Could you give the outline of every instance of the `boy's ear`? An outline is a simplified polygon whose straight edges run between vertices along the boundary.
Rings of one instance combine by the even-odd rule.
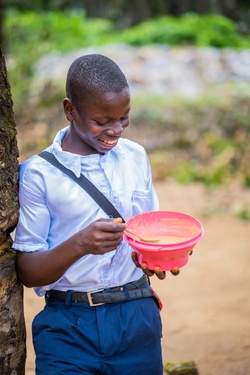
[[[68,98],[64,98],[63,102],[64,112],[66,117],[69,122],[71,122],[73,119],[73,106],[71,100]]]

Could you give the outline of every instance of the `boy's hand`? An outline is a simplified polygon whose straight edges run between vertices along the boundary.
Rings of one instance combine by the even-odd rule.
[[[108,252],[115,250],[120,244],[123,239],[123,232],[125,228],[125,224],[118,222],[113,219],[101,218],[91,223],[86,227],[75,234],[72,238],[74,238],[74,241],[82,256],[90,254],[97,255],[102,255]]]
[[[155,267],[154,270],[150,270],[145,262],[140,265],[137,258],[137,254],[136,252],[132,252],[132,259],[135,264],[138,268],[141,268],[146,275],[150,277],[154,275],[154,274],[161,280],[165,279],[166,275],[166,272],[161,270],[161,268],[159,267]],[[178,275],[180,272],[179,268],[178,267],[174,267],[170,272],[174,275]]]
[[[165,271],[163,271],[159,268],[161,267],[155,267],[154,270],[150,270],[147,265],[148,264],[143,263],[140,265],[138,261],[136,252],[132,252],[132,259],[135,264],[138,268],[141,268],[146,275],[150,277],[154,275],[154,274],[161,280],[165,279],[166,275]]]

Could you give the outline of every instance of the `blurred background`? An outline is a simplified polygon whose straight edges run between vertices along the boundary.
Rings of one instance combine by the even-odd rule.
[[[88,53],[103,53],[118,62],[128,79],[132,96],[131,125],[123,135],[140,143],[146,148],[150,159],[155,185],[160,199],[161,209],[176,210],[193,214],[201,220],[206,234],[188,264],[177,278],[168,276],[165,283],[153,282],[165,304],[162,314],[164,326],[163,342],[164,360],[196,360],[201,375],[247,375],[250,371],[249,299],[250,287],[249,259],[250,227],[250,0],[77,0],[0,0],[0,42],[5,56],[14,105],[20,161],[41,150],[51,143],[56,132],[67,124],[62,108],[62,100],[65,95],[65,79],[68,68],[75,58]],[[34,375],[34,359],[30,336],[30,322],[40,306],[32,291],[26,289],[26,318],[28,333],[28,352],[27,375]]]
[[[114,59],[121,67],[128,78],[131,89],[133,104],[131,116],[132,125],[126,135],[142,143],[149,152],[155,180],[163,180],[170,176],[180,183],[201,182],[207,185],[220,185],[236,179],[240,185],[250,187],[249,99],[250,91],[250,0],[208,0],[204,2],[197,0],[108,0],[46,0],[0,0],[0,40],[7,62],[8,74],[12,90],[15,115],[19,137],[20,160],[44,148],[53,138],[56,131],[66,124],[61,103],[64,96],[65,77],[69,64],[81,54],[92,52],[103,53]],[[245,206],[238,214],[250,220],[250,213]]]

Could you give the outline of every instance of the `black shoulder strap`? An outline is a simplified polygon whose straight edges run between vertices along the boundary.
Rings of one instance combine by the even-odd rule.
[[[93,198],[109,217],[117,218],[120,217],[122,218],[123,222],[125,222],[121,215],[107,198],[83,175],[81,175],[78,179],[73,172],[64,166],[57,160],[53,154],[47,151],[43,151],[38,155],[43,158],[59,169],[66,174],[79,185]]]

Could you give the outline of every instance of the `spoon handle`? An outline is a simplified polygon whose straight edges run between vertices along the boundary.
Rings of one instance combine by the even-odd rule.
[[[127,229],[124,230],[131,234],[135,236],[143,242],[151,243],[155,243],[160,241],[157,239],[149,239],[151,240],[143,238],[131,231]]]

